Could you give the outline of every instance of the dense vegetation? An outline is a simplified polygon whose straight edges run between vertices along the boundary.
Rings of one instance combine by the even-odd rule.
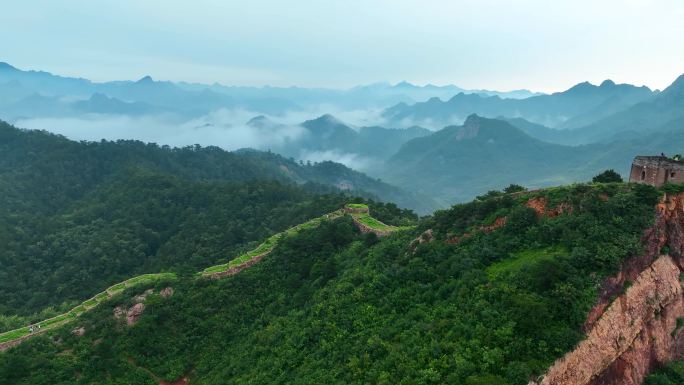
[[[616,183],[623,182],[623,180],[619,173],[618,173],[612,169],[603,171],[603,172],[593,177],[592,181],[596,183]]]
[[[46,336],[36,338],[0,356],[0,382],[15,384],[58,384],[65,383],[153,384],[152,375],[172,381],[188,373],[195,384],[252,383],[286,384],[341,383],[432,384],[524,384],[582,339],[581,324],[594,300],[596,283],[614,271],[621,260],[641,252],[640,236],[651,220],[657,191],[650,186],[606,185],[581,185],[520,195],[494,196],[451,208],[423,220],[414,233],[396,234],[378,241],[373,235],[360,235],[348,218],[342,218],[284,239],[264,261],[233,277],[219,281],[181,279],[175,286],[176,294],[168,300],[153,298],[140,322],[132,328],[122,327],[112,316],[112,304],[96,310],[82,321],[88,332],[79,338],[64,330],[58,335],[59,343]],[[546,198],[549,209],[563,203],[572,208],[555,217],[539,216],[524,204],[531,197]],[[426,229],[432,229],[436,240],[411,247],[412,239]],[[477,230],[504,216],[508,219],[503,227],[491,232]],[[460,244],[448,244],[444,240],[461,236]],[[401,222],[400,212],[393,222]]]
[[[684,384],[684,361],[678,361],[670,364],[647,377],[643,385],[679,385]]]
[[[79,143],[42,132],[19,130],[0,122],[0,283],[0,332],[28,322],[17,314],[35,320],[63,312],[110,285],[138,274],[171,271],[181,273],[196,272],[205,267],[225,261],[253,247],[274,233],[341,207],[349,198],[335,188],[336,177],[387,194],[392,188],[332,162],[309,165],[301,165],[273,154],[250,151],[231,153],[215,148],[190,147],[181,149],[164,147],[134,141]],[[380,206],[378,214],[403,212],[393,205]],[[354,190],[355,194],[373,196],[361,190]],[[42,314],[29,316],[40,310]]]

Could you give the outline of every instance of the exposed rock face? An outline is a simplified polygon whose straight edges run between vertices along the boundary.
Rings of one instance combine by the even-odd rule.
[[[418,237],[413,240],[409,246],[409,248],[414,254],[418,245],[425,243],[429,243],[433,241],[434,239],[433,231],[432,229],[428,229],[422,233]]]
[[[85,335],[86,330],[85,327],[76,327],[78,328],[74,328],[71,332],[72,334],[80,337],[84,335]]]
[[[144,312],[146,306],[142,303],[138,303],[129,308],[126,314],[126,320],[128,325],[130,326],[135,325]]]
[[[143,302],[147,299],[148,296],[154,293],[154,291],[153,289],[149,289],[147,290],[141,294],[134,297],[134,301],[138,303]]]
[[[572,211],[572,207],[569,203],[564,202],[555,207],[551,209],[547,209],[548,202],[547,198],[543,197],[539,197],[530,199],[526,202],[526,206],[532,209],[536,212],[538,217],[544,216],[551,217],[555,217],[564,213]]]
[[[159,293],[161,297],[166,298],[171,297],[174,293],[174,291],[172,287],[167,287],[163,289]]]
[[[454,235],[446,239],[446,243],[451,244],[459,244],[463,240],[473,236],[474,233],[478,232],[482,232],[488,234],[504,226],[507,222],[507,217],[497,217],[491,225],[481,226],[476,231],[472,232],[467,232],[459,236]]]
[[[684,317],[684,300],[680,279],[684,258],[684,194],[674,195],[665,195],[657,206],[655,224],[644,233],[644,253],[625,262],[620,272],[615,276],[605,280],[600,290],[598,301],[588,316],[585,326],[587,338],[550,368],[539,384],[544,385],[637,385],[642,383],[646,375],[654,369],[671,361],[684,357],[684,328],[677,330],[677,319]],[[664,245],[669,247],[671,255],[657,256]],[[626,282],[632,282],[631,286],[623,293]]]
[[[579,384],[616,384],[635,385],[640,384],[645,376],[657,362],[666,362],[673,359],[675,340],[671,335],[676,326],[676,319],[684,315],[684,303],[679,278],[680,270],[670,256],[662,256],[638,276],[632,287],[610,305],[588,334],[587,339],[581,342],[576,349],[554,365],[540,384],[572,385]]]

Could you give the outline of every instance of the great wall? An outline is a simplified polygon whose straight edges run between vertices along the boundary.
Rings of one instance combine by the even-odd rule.
[[[324,221],[329,221],[347,215],[351,217],[355,225],[363,233],[373,232],[379,237],[386,236],[396,231],[411,228],[409,227],[397,227],[384,224],[371,216],[368,206],[364,204],[348,204],[343,208],[308,221],[276,234],[270,237],[256,248],[233,259],[227,263],[210,267],[198,273],[197,278],[219,279],[234,275],[258,263],[275,249],[278,241],[284,237],[295,235],[300,231],[316,227]],[[7,350],[20,344],[31,337],[52,331],[76,320],[80,316],[129,288],[137,287],[176,280],[177,276],[172,273],[159,273],[155,274],[144,274],[113,285],[65,313],[24,327],[0,333],[0,352]]]
[[[664,194],[655,208],[655,222],[643,235],[644,252],[625,261],[617,274],[604,280],[600,288],[597,301],[587,316],[584,326],[586,337],[578,346],[552,365],[544,375],[533,381],[528,385],[607,385],[612,384],[639,385],[652,370],[671,361],[684,358],[684,294],[681,279],[684,274],[684,193],[676,194]],[[381,237],[406,228],[386,225],[371,217],[367,205],[350,204],[341,209],[306,222],[273,236],[253,250],[233,259],[228,263],[211,267],[199,273],[198,277],[218,279],[234,275],[258,263],[273,251],[279,239],[316,226],[325,221],[349,215],[362,233],[372,232]],[[128,288],[176,278],[172,273],[162,273],[135,277],[111,287],[64,314],[35,324],[45,326],[33,333],[28,333],[26,327],[0,334],[0,351],[9,349],[32,337],[61,327]],[[532,197],[524,203],[539,216],[554,217],[573,210],[571,206],[563,203],[549,209],[547,199],[543,197]],[[506,225],[506,217],[495,218],[492,224],[473,230],[488,233]],[[413,242],[429,242],[434,239],[429,229]],[[447,243],[458,243],[471,235],[467,233],[447,239]],[[668,254],[662,254],[661,250],[668,250]]]

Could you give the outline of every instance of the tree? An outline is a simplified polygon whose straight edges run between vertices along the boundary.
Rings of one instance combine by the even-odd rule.
[[[511,184],[503,190],[506,193],[512,193],[526,191],[527,189],[523,186],[515,184]]]
[[[596,183],[604,183],[623,182],[623,180],[621,176],[615,171],[613,169],[609,169],[604,171],[593,178],[592,181]]]

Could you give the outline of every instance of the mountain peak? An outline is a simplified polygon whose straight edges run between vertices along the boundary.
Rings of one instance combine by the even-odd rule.
[[[107,101],[111,99],[111,98],[104,94],[99,92],[95,92],[97,93],[93,93],[90,98],[91,101],[98,101],[102,100]]]
[[[5,62],[0,62],[0,71],[18,71],[18,69],[9,64]]]
[[[572,87],[566,91],[565,90],[566,93],[577,92],[581,92],[589,90],[594,88],[595,86],[590,83],[591,82],[586,81],[577,84]]]
[[[416,86],[406,81],[401,81],[394,86],[394,88],[415,88]]]
[[[475,114],[472,114],[468,116],[464,122],[463,126],[471,125],[481,124],[482,119],[479,115]]]
[[[246,124],[249,126],[259,128],[264,128],[269,125],[273,124],[270,119],[263,115],[259,115],[249,120]]]
[[[147,75],[137,81],[136,83],[150,83],[154,82],[154,81],[150,75]]]
[[[605,79],[600,85],[601,88],[615,87],[616,83],[609,79]]]
[[[456,141],[473,138],[477,136],[480,130],[480,127],[483,119],[476,114],[470,114],[466,119],[462,126],[456,133],[454,137]]]
[[[328,113],[323,115],[313,120],[315,121],[329,123],[341,124],[341,123],[336,117],[331,114]]]
[[[660,98],[666,97],[674,98],[679,101],[684,95],[684,74],[682,74],[669,86],[659,93]]]
[[[684,74],[681,74],[667,89],[673,88],[680,89],[684,89]]]

